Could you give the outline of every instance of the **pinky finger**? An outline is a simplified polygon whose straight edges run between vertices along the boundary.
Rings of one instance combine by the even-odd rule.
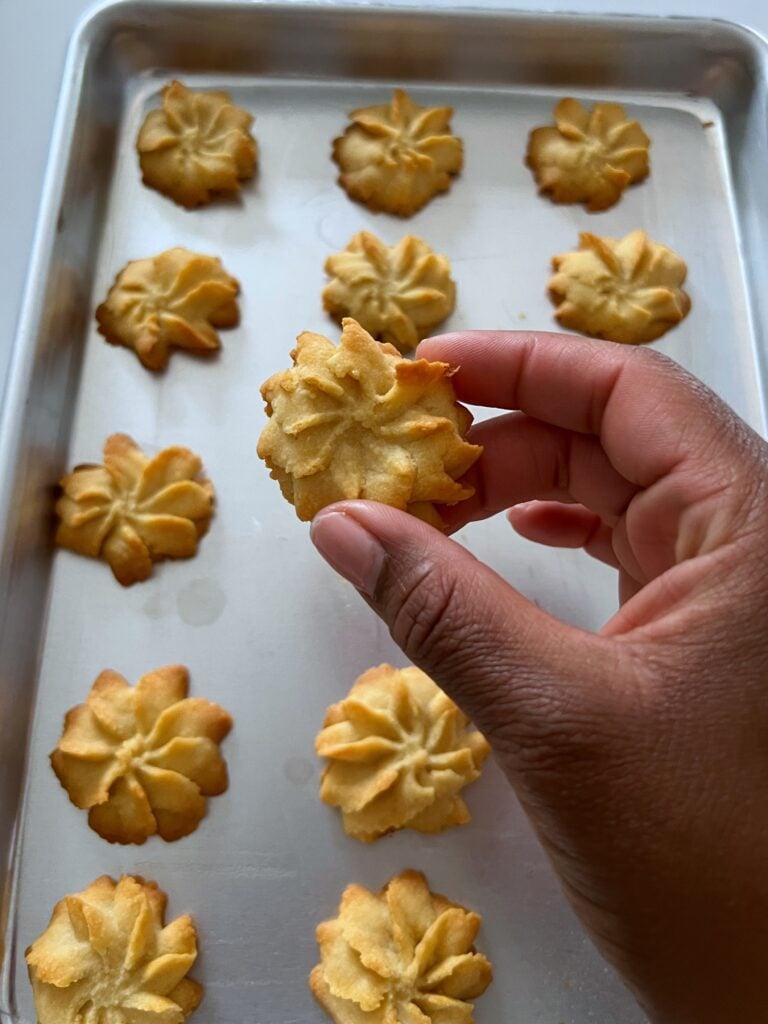
[[[508,510],[507,516],[515,531],[525,538],[544,545],[566,548],[582,548],[593,557],[618,570],[619,564],[612,546],[612,530],[595,514],[583,506],[544,501],[534,501],[515,506]]]

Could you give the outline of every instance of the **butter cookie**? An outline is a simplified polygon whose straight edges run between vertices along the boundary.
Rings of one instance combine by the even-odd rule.
[[[412,349],[452,312],[455,304],[456,287],[450,276],[450,263],[446,257],[436,254],[426,242],[412,235],[407,235],[390,248],[370,232],[361,231],[352,238],[346,249],[329,257],[324,268],[332,278],[323,293],[323,302],[327,311],[339,321],[346,316],[352,317],[377,340],[392,344],[404,353]]]
[[[55,537],[57,546],[94,558],[101,558],[108,562],[118,582],[125,586],[145,580],[151,575],[153,563],[165,558],[189,558],[196,553],[199,539],[206,531],[213,513],[214,491],[212,484],[204,477],[200,457],[181,446],[168,447],[149,459],[127,435],[116,434],[107,438],[102,465],[80,465],[60,480],[62,492],[54,508],[59,521]]]
[[[604,210],[618,202],[627,186],[643,180],[649,173],[649,138],[638,122],[628,117],[619,103],[596,103],[590,111],[574,98],[564,98],[554,108],[555,125],[536,128],[530,133],[526,162],[533,172],[541,193],[547,194],[556,203],[583,203],[590,212]]]
[[[424,673],[415,667],[398,669],[386,664],[368,670],[355,682],[345,700],[328,708],[323,729],[316,738],[316,753],[327,760],[321,783],[321,800],[341,809],[346,833],[367,843],[402,827],[432,834],[471,820],[459,791],[478,778],[490,748],[482,734],[470,727],[469,721],[451,699]]]
[[[218,194],[238,192],[242,181],[253,176],[258,154],[256,143],[250,131],[254,119],[249,113],[232,103],[229,93],[222,91],[194,92],[175,79],[162,90],[162,107],[148,112],[139,132],[137,146],[144,183],[186,207],[193,208],[209,202]]]
[[[492,966],[484,955],[476,951],[474,944],[481,922],[480,916],[430,891],[423,873],[406,871],[393,878],[378,895],[359,885],[348,885],[342,896],[337,917],[319,924],[316,934],[322,961],[312,970],[309,981],[311,992],[336,1024],[470,1024],[474,1023],[472,1001],[483,994],[492,980]]]
[[[459,481],[483,450],[464,439],[473,417],[456,399],[450,378],[454,370],[446,363],[404,359],[393,346],[377,343],[356,321],[345,317],[340,345],[336,346],[322,335],[303,332],[292,355],[294,366],[267,379],[261,390],[269,420],[259,439],[258,451],[301,520],[310,520],[325,506],[341,499],[366,498],[394,506],[437,525],[442,525],[435,503],[454,504],[473,495],[473,487]]]
[[[552,257],[552,266],[555,272],[548,285],[549,296],[556,305],[555,317],[562,326],[595,337],[628,344],[647,343],[658,338],[682,320],[690,310],[691,300],[682,287],[687,275],[686,263],[672,250],[653,241],[640,229],[620,239],[580,233],[580,249]]]
[[[203,996],[203,986],[186,976],[197,958],[197,935],[194,923],[187,914],[164,924],[167,897],[155,883],[133,876],[122,876],[118,882],[103,875],[81,892],[66,896],[55,907],[48,928],[27,948],[26,957],[38,1024],[82,1024],[86,1021],[131,1024],[146,1020],[182,1023],[195,1011]]]
[[[239,282],[224,271],[219,258],[197,254],[182,248],[173,248],[153,257],[129,262],[117,277],[104,302],[97,308],[96,315],[99,330],[109,342],[132,349],[147,369],[158,371],[166,367],[173,347],[204,353],[217,350],[221,343],[216,328],[236,326],[239,320],[238,304]]]
[[[89,810],[89,826],[108,842],[140,844],[156,833],[169,842],[193,833],[206,811],[206,797],[219,795],[228,789],[227,769],[218,747],[233,725],[230,715],[216,704],[203,699],[188,697],[189,675],[186,668],[178,665],[160,668],[143,676],[134,688],[118,673],[106,669],[96,679],[85,702],[67,712],[63,734],[51,757],[52,768],[76,807]]]
[[[462,141],[451,133],[450,122],[453,112],[452,107],[424,107],[416,104],[404,90],[396,88],[391,102],[357,109],[348,114],[352,123],[333,144],[333,158],[340,168],[339,182],[351,197],[372,209],[406,217],[415,213],[437,194],[447,190],[464,163]]]

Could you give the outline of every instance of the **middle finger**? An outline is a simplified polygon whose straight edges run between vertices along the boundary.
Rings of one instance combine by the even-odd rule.
[[[472,497],[454,506],[441,507],[441,514],[451,531],[469,522],[484,519],[521,502],[532,500],[550,500],[579,503],[595,513],[609,526],[618,520],[639,488],[624,478],[611,464],[598,439],[591,435],[572,432],[519,413],[510,413],[473,425],[467,440],[483,446],[483,453],[464,478],[476,491]]]

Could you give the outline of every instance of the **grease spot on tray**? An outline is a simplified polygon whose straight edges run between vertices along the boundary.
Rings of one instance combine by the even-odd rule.
[[[296,757],[291,757],[284,762],[283,769],[284,774],[288,781],[298,785],[306,784],[311,779],[314,774],[314,768],[311,762],[304,758]]]
[[[177,595],[177,607],[180,618],[187,624],[195,626],[212,624],[219,619],[227,603],[226,595],[216,581],[208,578],[191,580]]]
[[[143,606],[144,613],[151,619],[158,619],[163,617],[170,611],[171,603],[171,596],[161,591],[156,591],[148,597]]]

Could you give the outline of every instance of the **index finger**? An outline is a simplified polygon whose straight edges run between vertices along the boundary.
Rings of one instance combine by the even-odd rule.
[[[416,354],[420,357],[448,362],[459,367],[452,380],[459,400],[472,404],[517,410],[566,430],[598,436],[611,462],[627,480],[646,488],[689,457],[733,438],[733,430],[723,429],[737,419],[711,391],[671,360],[654,351],[569,335],[552,333],[477,331],[436,336],[421,343]]]

